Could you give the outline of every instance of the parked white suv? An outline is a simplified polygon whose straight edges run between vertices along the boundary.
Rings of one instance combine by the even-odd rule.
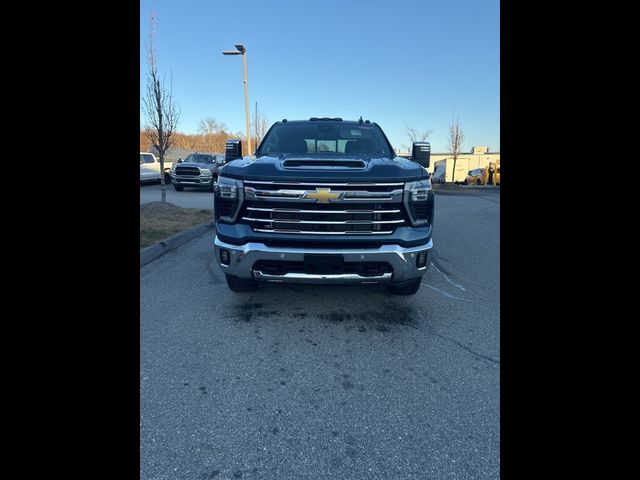
[[[147,152],[140,152],[140,183],[160,181],[161,177],[160,167],[160,163],[157,159],[154,154]],[[164,167],[165,183],[170,183],[170,171],[172,166],[172,162],[164,161]]]

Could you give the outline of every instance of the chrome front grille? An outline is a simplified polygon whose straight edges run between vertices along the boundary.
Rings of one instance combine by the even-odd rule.
[[[240,217],[242,222],[248,224],[257,232],[338,235],[351,234],[360,235],[390,234],[399,226],[407,225],[407,221],[402,201],[403,183],[331,183],[261,182],[245,181],[245,201]]]

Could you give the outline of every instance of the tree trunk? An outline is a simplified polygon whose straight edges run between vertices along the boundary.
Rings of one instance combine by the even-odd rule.
[[[453,160],[454,160],[453,164],[452,179],[452,183],[456,184],[455,183],[455,178],[456,168],[457,156],[454,156]]]
[[[160,171],[161,193],[161,201],[162,203],[166,203],[166,190],[165,185],[164,164],[164,155],[160,155]]]

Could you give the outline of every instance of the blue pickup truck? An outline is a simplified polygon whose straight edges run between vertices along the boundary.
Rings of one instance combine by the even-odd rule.
[[[411,159],[398,157],[379,125],[367,120],[349,121],[327,117],[298,121],[281,120],[271,127],[254,154],[230,161],[221,168],[214,195],[215,239],[215,255],[232,292],[254,291],[260,282],[338,284],[387,284],[392,294],[415,295],[429,263],[429,254],[433,246],[434,195],[427,169],[430,159],[430,145],[426,142],[414,142]]]

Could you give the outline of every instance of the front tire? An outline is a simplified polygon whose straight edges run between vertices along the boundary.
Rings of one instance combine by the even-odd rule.
[[[389,292],[394,295],[414,295],[419,290],[421,283],[422,278],[418,278],[413,282],[407,285],[401,286],[400,287],[396,286],[389,286]]]
[[[174,184],[174,189],[179,192],[183,191],[184,189],[184,187],[183,186],[179,186]]]
[[[232,275],[225,274],[228,287],[231,291],[239,293],[244,293],[251,292],[257,290],[258,286],[257,282],[240,278]]]

